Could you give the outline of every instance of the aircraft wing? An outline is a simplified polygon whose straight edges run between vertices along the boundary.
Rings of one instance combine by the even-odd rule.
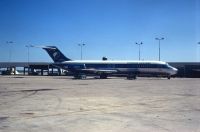
[[[82,69],[82,71],[93,72],[91,73],[102,74],[103,73],[110,74],[118,72],[117,70],[107,69]]]

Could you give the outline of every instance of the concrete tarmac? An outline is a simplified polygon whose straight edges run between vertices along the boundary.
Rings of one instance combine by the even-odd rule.
[[[82,132],[153,132],[200,132],[200,79],[182,78],[176,78],[169,80],[165,78],[139,78],[136,80],[127,80],[124,78],[98,79],[74,80],[69,77],[63,77],[59,76],[55,77],[45,76],[0,76],[0,131],[3,132]]]

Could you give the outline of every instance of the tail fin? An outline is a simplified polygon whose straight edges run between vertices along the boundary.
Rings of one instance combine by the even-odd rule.
[[[71,61],[69,60],[72,60],[64,56],[62,52],[55,46],[47,46],[42,48],[45,50],[46,50],[46,51],[53,60],[55,62],[56,62]]]

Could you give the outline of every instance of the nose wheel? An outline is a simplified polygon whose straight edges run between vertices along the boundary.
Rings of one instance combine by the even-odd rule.
[[[107,79],[108,75],[106,74],[101,74],[100,77],[100,79]]]
[[[74,79],[82,79],[82,80],[86,79],[87,76],[84,74],[76,74],[75,76],[74,74]]]

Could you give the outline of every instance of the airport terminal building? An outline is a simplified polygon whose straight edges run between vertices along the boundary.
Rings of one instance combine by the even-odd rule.
[[[170,65],[178,69],[178,73],[176,75],[177,77],[181,77],[196,78],[200,78],[200,62],[169,62]]]

